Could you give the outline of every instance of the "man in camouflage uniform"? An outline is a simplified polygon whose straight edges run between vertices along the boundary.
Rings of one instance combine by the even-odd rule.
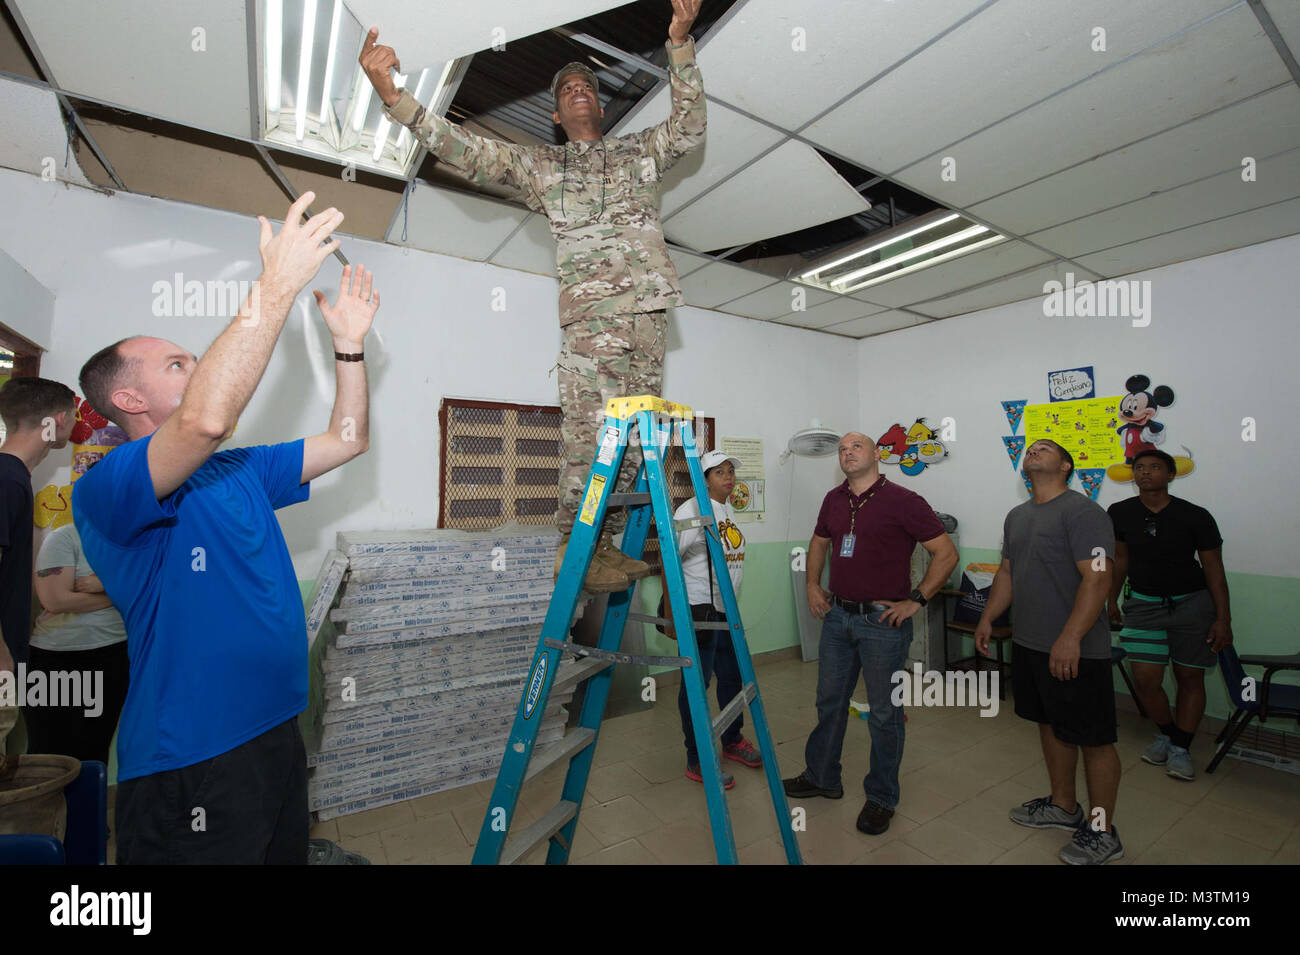
[[[359,60],[394,122],[405,125],[438,158],[474,184],[498,183],[515,187],[529,208],[546,215],[556,241],[563,343],[558,360],[563,452],[557,525],[568,541],[585,488],[607,400],[619,396],[660,393],[666,337],[666,307],[685,304],[665,243],[659,214],[661,177],[683,154],[703,144],[706,116],[705,97],[689,31],[702,0],[671,0],[673,12],[667,45],[672,103],[669,119],[637,134],[603,138],[597,80],[590,68],[576,61],[562,68],[553,79],[554,120],[564,128],[568,143],[554,146],[525,146],[479,137],[426,110],[406,91],[396,89],[389,70],[400,67],[392,48],[377,46],[378,30],[371,28]],[[614,547],[611,537],[625,525],[624,512],[613,512],[607,520],[584,587],[591,592],[621,591],[651,571],[644,562],[631,560]],[[620,470],[618,489],[629,489],[641,464],[640,451],[630,446]],[[565,551],[562,543],[556,562],[557,574]]]

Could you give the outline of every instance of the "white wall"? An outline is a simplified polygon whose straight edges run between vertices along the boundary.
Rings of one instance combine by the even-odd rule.
[[[1152,311],[1149,327],[1137,328],[1122,318],[1046,318],[1042,298],[965,315],[862,341],[859,345],[862,420],[875,438],[897,420],[906,427],[919,415],[935,426],[945,415],[954,417],[958,431],[947,460],[914,478],[898,478],[959,519],[962,546],[999,547],[1004,513],[1028,497],[1021,479],[1013,472],[1000,437],[1011,433],[999,403],[1006,398],[1047,402],[1046,376],[1050,370],[1093,365],[1100,395],[1123,394],[1126,378],[1139,372],[1175,390],[1175,402],[1156,417],[1167,426],[1164,450],[1179,454],[1186,445],[1197,463],[1194,472],[1174,482],[1171,492],[1210,509],[1225,539],[1224,558],[1229,571],[1300,577],[1300,513],[1293,484],[1300,467],[1296,433],[1296,373],[1300,339],[1294,281],[1300,236],[1291,237],[1130,276],[1150,283]],[[1133,488],[1106,479],[1099,502],[1103,507],[1132,494]],[[1242,420],[1249,416],[1257,420],[1258,441],[1242,442]]]
[[[0,305],[0,322],[37,345],[48,347],[51,336],[55,299],[54,295],[0,248]]]
[[[281,520],[300,578],[313,577],[337,530],[433,527],[438,517],[438,405],[443,396],[557,404],[554,364],[559,342],[554,279],[345,236],[342,248],[351,261],[374,269],[383,302],[367,347],[372,397],[372,445],[369,454],[315,483],[310,503],[281,511]],[[155,317],[153,284],[181,272],[185,280],[253,280],[260,271],[255,219],[175,202],[65,188],[25,174],[0,169],[0,246],[56,295],[52,333],[41,373],[74,386],[81,364],[100,347],[131,334],[166,337],[200,354],[225,325],[223,318]],[[808,537],[822,495],[838,478],[833,459],[776,464],[788,436],[816,417],[829,426],[848,430],[858,402],[857,357],[853,342],[833,336],[747,320],[685,307],[673,315],[665,374],[665,394],[717,418],[719,433],[765,439],[770,521],[745,529],[753,543],[787,539],[786,501],[793,501],[792,539]],[[242,420],[233,445],[289,440],[326,427],[333,394],[333,361],[308,288],[296,306],[261,385]],[[36,486],[67,478],[67,452],[55,452],[33,477]],[[342,266],[331,257],[313,285],[333,295]],[[492,311],[493,289],[505,289],[507,310]]]

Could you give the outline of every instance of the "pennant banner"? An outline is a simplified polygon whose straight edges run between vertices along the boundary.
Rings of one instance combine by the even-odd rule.
[[[1075,469],[1079,477],[1082,490],[1094,501],[1098,500],[1103,477],[1107,473],[1105,468]]]
[[[1023,415],[1024,409],[1027,404],[1027,400],[1008,400],[1000,402],[1007,418],[1010,427],[1013,433],[1017,432]]]
[[[1025,440],[1023,436],[1002,436],[1006,451],[1011,461],[1013,470],[1018,470],[1018,463],[1025,446]]]

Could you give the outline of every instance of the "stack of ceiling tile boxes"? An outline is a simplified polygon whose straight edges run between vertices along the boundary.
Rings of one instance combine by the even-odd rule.
[[[321,704],[310,753],[310,804],[318,819],[327,819],[493,778],[498,769],[553,590],[553,564],[559,537],[553,529],[513,525],[483,534],[446,530],[338,534],[338,549],[327,558],[307,622],[313,640],[327,611],[334,628],[324,627],[319,651]],[[537,741],[538,745],[563,737],[572,687],[551,697]],[[335,604],[339,578],[345,582]]]

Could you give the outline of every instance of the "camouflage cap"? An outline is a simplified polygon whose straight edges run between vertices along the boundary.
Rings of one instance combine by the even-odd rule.
[[[551,86],[551,91],[554,99],[558,101],[558,92],[562,81],[570,75],[581,74],[590,81],[598,97],[599,93],[599,84],[594,71],[581,62],[575,61],[566,65],[555,74]]]

